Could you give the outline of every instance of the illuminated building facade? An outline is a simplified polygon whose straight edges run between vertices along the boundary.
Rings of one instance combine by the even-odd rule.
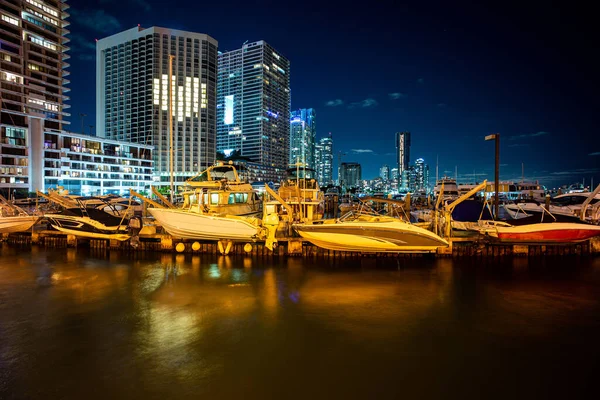
[[[96,82],[97,87],[96,112],[97,135],[111,139],[154,146],[154,167],[156,184],[167,186],[170,181],[170,154],[169,91],[171,86],[171,103],[173,139],[173,168],[174,182],[178,184],[215,162],[216,148],[216,113],[217,41],[208,35],[157,27],[143,28],[139,26],[97,41]],[[172,63],[172,84],[169,86],[169,69],[170,55],[174,56]]]
[[[390,178],[390,170],[388,165],[383,165],[380,169],[380,176],[384,181],[388,181]]]
[[[66,110],[68,75],[68,39],[65,35],[70,33],[66,28],[69,24],[66,0],[2,0],[0,4],[0,188],[30,192],[43,187],[43,181],[32,174],[33,169],[40,170],[43,166],[43,133],[45,129],[55,129],[60,130],[69,123],[64,119],[70,115]]]
[[[327,137],[320,139],[319,143],[315,145],[315,153],[317,177],[319,185],[322,186],[333,185],[333,142],[331,132],[330,132]]]
[[[315,154],[316,122],[316,111],[312,109],[301,109],[292,111],[290,122],[290,157],[289,162],[290,166],[299,161],[304,164],[309,168],[316,169]]]
[[[218,54],[217,123],[217,150],[227,155],[235,151],[259,164],[278,169],[281,174],[280,179],[284,178],[285,170],[288,166],[290,146],[290,61],[263,40],[251,43],[246,43],[239,49]]]

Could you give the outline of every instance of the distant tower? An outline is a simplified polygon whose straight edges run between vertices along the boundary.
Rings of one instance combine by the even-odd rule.
[[[399,179],[401,179],[401,183],[399,180],[399,186],[404,187],[408,187],[407,172],[409,166],[410,158],[410,132],[397,132],[395,137],[397,160],[398,171]]]
[[[340,183],[343,189],[355,187],[358,187],[359,182],[362,178],[361,170],[361,166],[359,163],[351,162],[341,162],[340,173],[341,176]]]
[[[316,166],[318,181],[320,186],[324,186],[333,184],[333,142],[331,132],[330,132],[327,137],[320,139],[319,143],[315,145],[315,152]]]
[[[255,42],[243,44],[241,48],[219,54],[218,58],[217,101],[217,150],[224,152],[239,150],[242,155],[262,166],[279,169],[279,179],[283,179],[288,166],[290,146],[290,61],[263,40]],[[257,176],[258,180],[269,180],[267,176]]]
[[[414,168],[415,180],[415,190],[423,191],[427,191],[428,187],[429,175],[429,167],[425,163],[423,158],[418,158],[415,162]]]
[[[384,181],[388,181],[390,178],[390,170],[388,165],[383,165],[380,169],[380,176]]]
[[[308,168],[315,168],[315,158],[316,114],[314,109],[302,109],[291,112],[290,129],[290,155],[289,164],[293,166],[297,161],[304,162]]]

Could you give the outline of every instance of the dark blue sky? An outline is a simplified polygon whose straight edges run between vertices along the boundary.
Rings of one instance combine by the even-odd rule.
[[[159,26],[209,34],[217,40],[221,52],[239,48],[244,41],[265,40],[291,60],[292,108],[316,108],[318,138],[332,132],[336,152],[344,151],[343,161],[361,162],[365,179],[376,177],[382,164],[395,165],[394,136],[395,131],[412,131],[411,161],[421,156],[429,163],[432,176],[439,156],[439,173],[453,176],[457,167],[460,181],[493,179],[494,144],[484,141],[484,135],[496,132],[501,133],[501,179],[520,179],[523,163],[526,179],[538,179],[549,187],[576,182],[600,183],[600,141],[597,94],[599,69],[595,27],[591,11],[576,7],[550,8],[551,3],[498,3],[492,6],[452,2],[423,2],[402,5],[398,2],[270,1],[185,2],[176,0],[169,3],[147,0],[99,0],[94,4],[81,0],[71,0],[71,96],[72,130],[79,131],[81,126],[80,113],[87,114],[84,121],[86,133],[95,122],[95,40],[137,26]]]

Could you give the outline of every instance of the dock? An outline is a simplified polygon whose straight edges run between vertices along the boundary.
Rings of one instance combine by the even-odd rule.
[[[265,257],[302,257],[325,258],[376,257],[394,257],[401,258],[424,257],[479,257],[484,258],[507,257],[530,257],[576,255],[581,256],[600,256],[600,236],[580,243],[555,245],[539,244],[504,244],[487,241],[478,236],[455,236],[448,239],[450,247],[440,248],[434,253],[367,253],[327,250],[316,246],[299,238],[293,237],[278,239],[278,245],[272,251],[266,247],[264,242],[239,243],[224,243],[213,241],[184,240],[176,239],[164,232],[143,234],[126,241],[84,238],[49,230],[38,230],[40,231],[2,234],[1,241],[11,246],[28,247],[35,245],[45,248],[88,248],[96,251],[127,252],[161,252],[222,255],[247,255]]]

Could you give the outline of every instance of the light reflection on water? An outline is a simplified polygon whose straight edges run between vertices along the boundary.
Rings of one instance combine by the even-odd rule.
[[[0,398],[197,398],[202,395],[217,398],[313,397],[392,398],[403,396],[434,397],[520,397],[583,391],[591,376],[592,361],[600,355],[597,337],[600,332],[600,259],[501,260],[401,259],[310,260],[299,258],[272,260],[238,257],[159,254],[128,256],[111,253],[106,257],[92,257],[81,250],[46,251],[42,249],[19,251],[5,246],[0,251]]]

